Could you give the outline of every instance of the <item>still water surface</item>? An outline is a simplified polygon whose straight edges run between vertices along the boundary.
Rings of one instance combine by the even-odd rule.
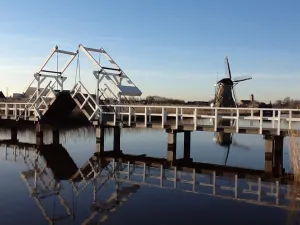
[[[184,192],[177,190],[163,189],[155,187],[140,186],[136,192],[131,194],[127,199],[104,219],[103,213],[94,217],[87,224],[98,224],[102,217],[103,224],[219,224],[287,224],[288,210],[276,207],[256,205],[229,199],[223,199],[217,197]],[[5,157],[5,148],[1,146],[0,181],[0,224],[49,224],[44,213],[50,218],[61,218],[53,224],[83,224],[92,214],[93,189],[91,184],[77,196],[73,191],[72,186],[69,181],[62,181],[60,193],[74,217],[68,216],[67,211],[60,203],[58,196],[49,196],[41,200],[31,197],[25,182],[20,176],[21,172],[28,170],[23,158],[18,156],[15,163],[12,149],[9,149]],[[122,129],[121,144],[122,153],[135,154],[145,154],[155,157],[166,158],[167,136],[164,130],[144,129]],[[236,145],[231,146],[227,165],[255,169],[264,169],[264,141],[261,135],[249,135],[235,134],[233,138]],[[77,130],[63,131],[60,136],[61,142],[79,168],[96,152],[95,135],[93,128],[82,128]],[[192,141],[191,148],[191,156],[195,162],[205,162],[224,165],[225,158],[227,149],[216,144],[213,140],[213,133],[203,132],[193,132],[191,136]],[[109,198],[116,188],[115,182],[111,182],[100,190],[97,195],[99,201],[103,203]],[[21,131],[18,136],[20,142],[35,142],[35,136],[34,131]],[[183,157],[183,134],[178,134],[177,143],[177,158]],[[288,154],[289,141],[286,137],[284,152],[284,167],[286,171],[290,169]],[[113,150],[113,136],[108,132],[105,138],[105,150]],[[10,130],[0,130],[1,139],[8,139],[10,135]],[[45,133],[45,143],[51,143],[51,131]],[[38,200],[42,203],[43,208],[38,207]],[[133,187],[128,184],[122,184],[122,186]]]

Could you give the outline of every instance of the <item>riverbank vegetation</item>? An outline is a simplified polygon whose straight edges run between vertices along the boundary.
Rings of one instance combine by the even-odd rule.
[[[290,139],[289,148],[290,163],[292,171],[294,175],[294,180],[291,186],[290,187],[290,191],[289,195],[290,199],[289,213],[288,222],[287,224],[299,224],[300,222],[300,213],[299,209],[300,205],[300,138],[298,134],[300,130],[294,130],[290,129],[290,134],[289,141]]]

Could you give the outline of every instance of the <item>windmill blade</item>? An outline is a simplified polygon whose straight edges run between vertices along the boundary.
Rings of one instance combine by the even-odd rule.
[[[236,83],[248,80],[251,80],[253,78],[250,76],[240,76],[242,77],[237,77],[232,79],[233,82]]]
[[[231,133],[230,136],[230,144],[228,145],[226,154],[224,164],[226,167],[228,159],[229,158],[230,148],[231,145],[233,140],[233,133]]]
[[[230,150],[230,146],[229,144],[226,152],[226,153],[224,165],[226,166],[227,164],[228,159]]]
[[[250,150],[250,147],[242,144],[240,144],[234,141],[232,144],[234,146],[244,150]]]
[[[231,72],[229,63],[228,56],[226,56],[225,59],[225,69],[227,74],[230,79],[231,79]]]

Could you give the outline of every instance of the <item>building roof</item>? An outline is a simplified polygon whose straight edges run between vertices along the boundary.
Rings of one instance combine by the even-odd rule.
[[[6,99],[6,98],[2,91],[0,91],[0,99]]]
[[[250,100],[241,100],[239,101],[243,104],[249,104],[253,102]]]

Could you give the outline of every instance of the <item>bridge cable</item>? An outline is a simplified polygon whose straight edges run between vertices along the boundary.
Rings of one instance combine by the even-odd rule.
[[[57,69],[56,67],[57,71],[56,70],[57,74],[57,78],[56,80],[57,86],[56,84],[57,88],[56,88],[58,91],[58,51],[57,53]]]
[[[55,217],[56,202],[56,198],[57,194],[56,185],[57,185],[55,180],[55,195],[53,195],[53,208],[51,221],[53,222],[53,221]]]
[[[76,198],[74,193],[74,189],[72,187],[72,205],[73,213],[72,211],[73,216],[72,214],[73,222],[74,225],[76,221],[75,215],[76,209],[75,210],[76,204]]]
[[[79,81],[81,81],[80,70],[80,64],[79,53],[78,51],[77,62],[76,70],[75,81],[75,86],[77,82],[77,75],[79,79]]]

